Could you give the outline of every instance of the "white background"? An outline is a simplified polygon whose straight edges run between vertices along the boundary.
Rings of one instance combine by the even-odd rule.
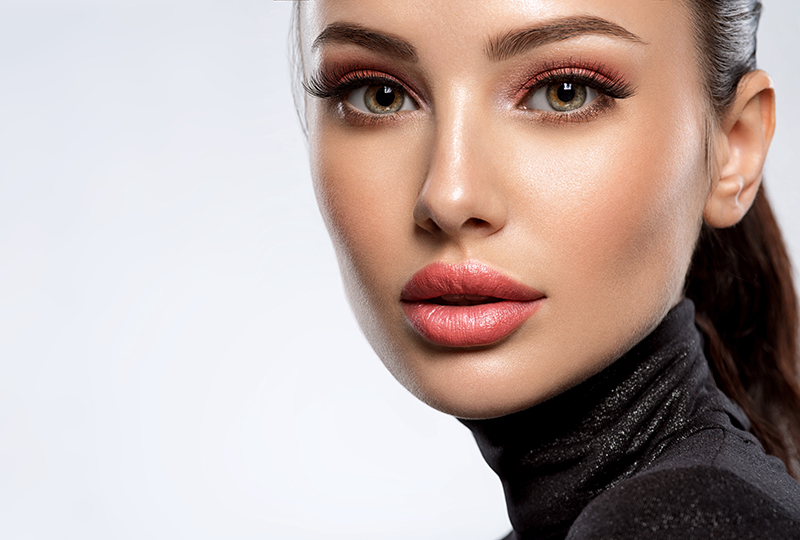
[[[75,0],[0,0],[0,539],[433,539],[492,540],[508,529],[500,484],[481,458],[468,431],[456,421],[417,402],[390,377],[361,336],[343,296],[334,258],[311,192],[304,142],[291,103],[285,45],[291,3],[266,0]],[[797,142],[800,137],[800,6],[793,0],[767,0],[760,39],[760,65],[773,74],[779,90],[779,126],[766,173],[771,196],[794,254],[800,254],[800,199]]]

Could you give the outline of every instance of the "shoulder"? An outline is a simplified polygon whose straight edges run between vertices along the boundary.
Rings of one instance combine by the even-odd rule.
[[[731,540],[740,539],[800,539],[800,514],[794,505],[781,504],[787,494],[768,493],[758,486],[727,469],[704,465],[651,471],[634,477],[603,493],[586,507],[571,528],[567,540],[634,539],[690,539],[722,538]],[[790,497],[796,500],[796,492],[792,492]]]

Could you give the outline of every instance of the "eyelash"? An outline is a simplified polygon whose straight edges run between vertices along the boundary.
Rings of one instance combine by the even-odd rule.
[[[537,91],[550,85],[565,82],[571,82],[590,87],[598,91],[600,96],[591,103],[573,112],[556,112],[518,107],[527,110],[536,110],[544,121],[557,123],[589,121],[612,105],[614,101],[631,97],[635,92],[633,86],[626,81],[619,72],[607,70],[601,62],[584,66],[577,65],[561,66],[556,65],[545,66],[539,74],[525,84],[524,92],[519,102],[524,103]],[[364,86],[377,85],[385,85],[401,89],[408,99],[415,99],[410,96],[406,86],[393,78],[370,70],[346,66],[336,66],[332,69],[314,73],[309,82],[303,84],[305,91],[311,96],[336,103],[347,121],[357,125],[372,125],[397,119],[398,114],[370,115],[344,105],[345,99],[350,92]]]
[[[345,106],[344,102],[349,93],[364,86],[385,85],[402,90],[406,97],[415,101],[404,84],[393,78],[379,73],[364,69],[345,66],[337,66],[331,70],[323,70],[313,75],[308,83],[303,83],[304,89],[309,95],[332,102],[340,106],[340,111],[350,123],[369,126],[388,121],[397,120],[397,114],[377,115],[372,115],[356,110],[352,107]]]
[[[626,81],[619,72],[608,70],[603,64],[595,63],[584,67],[572,65],[568,66],[547,66],[535,77],[526,83],[525,90],[520,102],[524,103],[537,91],[550,85],[566,82],[574,83],[595,89],[600,95],[597,99],[573,112],[557,112],[537,110],[540,116],[546,121],[557,123],[588,121],[613,105],[615,101],[629,98],[634,95],[635,90],[631,84]]]

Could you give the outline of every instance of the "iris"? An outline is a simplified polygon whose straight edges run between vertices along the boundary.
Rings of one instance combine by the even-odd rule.
[[[547,100],[549,105],[555,110],[561,112],[571,111],[580,108],[585,104],[587,97],[587,90],[586,86],[569,82],[562,82],[548,86],[547,91]]]
[[[403,106],[405,100],[405,96],[401,89],[392,87],[385,85],[372,85],[367,88],[364,97],[364,101],[367,108],[370,112],[377,114],[387,114],[399,111]]]

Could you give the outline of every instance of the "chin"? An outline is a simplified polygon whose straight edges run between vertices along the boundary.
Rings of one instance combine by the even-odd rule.
[[[438,411],[461,419],[485,419],[503,416],[529,408],[547,400],[581,381],[586,375],[581,374],[565,379],[553,362],[538,362],[530,356],[508,355],[489,348],[482,350],[447,354],[432,359],[405,361],[394,358],[384,362],[398,381],[420,400]],[[518,362],[513,359],[525,357],[525,362]],[[555,369],[547,369],[548,364]]]
[[[531,394],[530,389],[524,394],[504,392],[502,388],[485,381],[480,386],[486,387],[466,392],[462,389],[440,389],[439,392],[416,396],[421,400],[436,410],[461,419],[487,419],[500,417],[530,408],[556,395],[559,392],[537,393]]]

